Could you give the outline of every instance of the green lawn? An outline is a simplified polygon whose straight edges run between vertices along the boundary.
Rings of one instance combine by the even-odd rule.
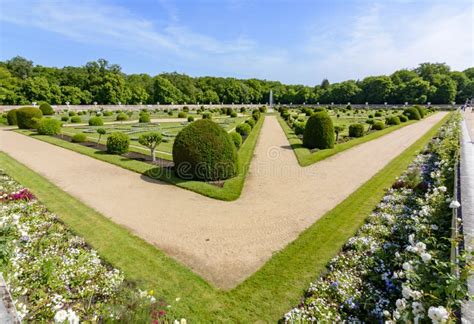
[[[153,289],[168,302],[173,302],[176,297],[181,297],[181,301],[173,306],[174,314],[188,318],[192,322],[236,322],[277,321],[287,311],[299,302],[303,292],[313,280],[323,272],[327,263],[341,248],[346,240],[354,234],[383,196],[385,191],[406,168],[416,155],[436,133],[440,126],[448,119],[447,115],[445,118],[379,172],[345,200],[302,233],[297,239],[271,258],[261,269],[237,287],[229,291],[221,291],[211,286],[184,266],[168,257],[152,246],[131,234],[128,230],[114,223],[60,189],[41,176],[33,172],[4,153],[0,153],[0,162],[3,169],[15,179],[30,189],[51,211],[55,213],[76,233],[81,236],[109,262],[123,270],[129,279],[135,281],[144,288]]]
[[[93,148],[73,143],[54,137],[42,135],[38,135],[30,131],[22,130],[18,130],[18,132],[49,143],[110,163],[141,174],[170,183],[212,198],[229,201],[237,199],[240,196],[251,161],[258,137],[264,121],[264,116],[262,116],[248,137],[238,151],[238,163],[239,169],[236,177],[226,180],[222,187],[199,181],[193,181],[180,179],[171,172],[144,162],[130,159],[117,155],[111,155]]]

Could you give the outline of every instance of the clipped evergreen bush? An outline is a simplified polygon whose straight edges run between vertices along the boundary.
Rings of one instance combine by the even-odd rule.
[[[189,121],[187,122],[193,122],[194,121],[194,117],[192,116],[188,116],[187,120]]]
[[[303,146],[310,149],[318,148],[319,149],[326,149],[334,147],[335,139],[335,135],[333,123],[330,117],[327,112],[321,111],[313,114],[308,120],[306,124],[303,136]]]
[[[408,121],[408,117],[402,114],[398,116],[398,117],[400,121],[401,122],[403,123]]]
[[[386,118],[386,124],[389,125],[399,125],[401,122],[398,116],[390,116]]]
[[[426,115],[427,113],[427,110],[425,108],[418,105],[416,105],[412,108],[415,108],[419,113],[422,120]]]
[[[39,109],[42,111],[43,115],[54,115],[55,111],[54,110],[49,103],[44,102],[40,104]]]
[[[378,121],[376,122],[372,125],[372,129],[375,130],[381,130],[385,128],[385,124],[382,121]]]
[[[150,123],[151,120],[150,115],[151,114],[146,113],[142,113],[141,115],[140,113],[139,119],[139,123]]]
[[[176,137],[173,146],[173,159],[175,166],[175,171],[178,176],[184,179],[193,179],[209,181],[224,180],[232,177],[237,174],[237,153],[235,145],[230,135],[221,127],[210,120],[199,120],[190,124],[181,130]]]
[[[80,123],[82,122],[82,118],[79,116],[72,116],[70,120],[71,123]]]
[[[71,139],[72,142],[77,143],[87,142],[87,138],[86,134],[82,133],[78,133],[74,135],[73,135]]]
[[[293,124],[294,132],[297,135],[302,135],[304,134],[305,126],[306,123],[304,122],[296,122]]]
[[[202,119],[212,119],[212,117],[211,113],[207,112],[206,112],[202,114]]]
[[[38,121],[42,118],[43,114],[39,108],[29,107],[25,107],[17,109],[16,114],[17,120],[17,124],[20,129],[33,129],[37,128],[38,124]]]
[[[125,134],[120,132],[115,132],[113,133],[112,133],[108,136],[106,144],[107,148],[107,153],[112,154],[117,154],[119,155],[127,153],[129,149],[130,140],[128,135]]]
[[[17,114],[17,109],[12,109],[7,112],[7,119],[8,125],[17,125],[17,117],[16,112]]]
[[[129,119],[128,115],[124,113],[120,112],[122,113],[118,113],[116,116],[116,121],[125,121]]]
[[[178,113],[178,118],[186,118],[187,117],[187,113],[183,111],[182,111]]]
[[[252,128],[251,127],[248,123],[242,123],[236,126],[236,132],[240,134],[242,136],[248,136],[250,133]]]
[[[420,120],[421,118],[419,111],[415,108],[411,107],[404,110],[403,113],[409,120]]]
[[[383,115],[381,113],[377,111],[378,112],[375,112],[374,116],[376,117],[380,117]]]
[[[238,133],[234,131],[235,132],[231,132],[230,135],[234,144],[237,150],[238,149],[239,149],[242,143],[242,136]]]
[[[75,111],[69,111],[68,114],[70,117],[75,116],[77,115]]]
[[[60,134],[61,130],[61,123],[59,120],[52,118],[43,118],[38,122],[38,126],[37,130],[40,135],[55,135]]]
[[[62,116],[61,119],[61,121],[68,122],[69,120],[69,116]]]
[[[255,110],[252,112],[252,116],[255,121],[258,121],[260,119],[261,115],[260,111],[259,110]]]
[[[102,119],[102,118],[95,116],[96,117],[91,117],[88,122],[89,126],[103,126],[104,124],[104,123]]]
[[[255,120],[252,118],[248,119],[244,122],[248,124],[249,124],[252,129],[254,128],[255,124]]]
[[[231,118],[236,118],[237,116],[237,112],[233,111],[232,111],[230,115]]]
[[[359,123],[355,124],[351,124],[349,127],[349,136],[352,137],[360,137],[364,136],[365,130],[364,125]]]

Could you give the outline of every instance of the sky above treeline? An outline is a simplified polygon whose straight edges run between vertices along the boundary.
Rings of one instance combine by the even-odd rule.
[[[17,55],[23,56],[43,66],[79,66],[101,57],[120,65],[125,73],[147,73],[153,75],[163,72],[179,72],[194,76],[215,76],[277,80],[284,83],[312,85],[319,84],[324,77],[333,82],[361,78],[371,75],[389,74],[398,69],[415,67],[421,62],[445,62],[455,70],[463,70],[474,65],[474,2],[467,0],[423,0],[419,1],[401,0],[372,1],[358,0],[313,1],[307,0],[209,0],[205,1],[121,0],[68,1],[64,0],[0,0],[0,59],[5,60]]]

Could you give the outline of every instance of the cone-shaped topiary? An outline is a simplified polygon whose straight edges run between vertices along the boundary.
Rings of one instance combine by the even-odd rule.
[[[303,146],[304,146],[310,149],[318,148],[319,149],[326,149],[334,147],[335,139],[335,135],[333,123],[330,117],[326,112],[322,111],[313,114],[308,120],[306,124],[303,136]]]
[[[237,152],[234,144],[229,134],[221,127],[210,120],[198,120],[185,127],[177,136],[174,142],[173,149],[173,160],[175,164],[175,172],[181,178],[190,180],[195,179],[209,181],[229,179],[237,174]]]
[[[42,111],[43,115],[52,115],[54,114],[54,110],[53,109],[49,103],[43,102],[39,107],[40,110]]]
[[[37,127],[38,122],[42,117],[43,115],[40,109],[32,107],[24,107],[22,108],[21,108],[16,111],[17,121],[18,127],[21,129],[33,129]]]

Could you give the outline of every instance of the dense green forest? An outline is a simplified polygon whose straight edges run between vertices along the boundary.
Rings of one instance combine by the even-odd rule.
[[[365,103],[378,104],[386,102],[391,103],[420,103],[447,104],[454,101],[461,103],[474,96],[474,66],[461,72],[452,70],[445,63],[423,63],[413,70],[406,69],[395,71],[392,75],[370,76],[358,81],[352,80],[332,84],[326,79],[314,87],[301,85],[286,85],[279,82],[255,79],[242,80],[233,78],[211,77],[191,77],[184,74],[172,73],[164,73],[154,76],[146,74],[124,74],[120,66],[103,59],[87,63],[79,68],[69,66],[61,68],[39,66],[24,58],[18,56],[0,63],[0,104],[10,105],[44,101],[54,104],[90,104],[94,102],[101,104],[116,104],[197,103],[267,103],[270,89],[273,90],[274,102],[283,104],[320,103]]]

